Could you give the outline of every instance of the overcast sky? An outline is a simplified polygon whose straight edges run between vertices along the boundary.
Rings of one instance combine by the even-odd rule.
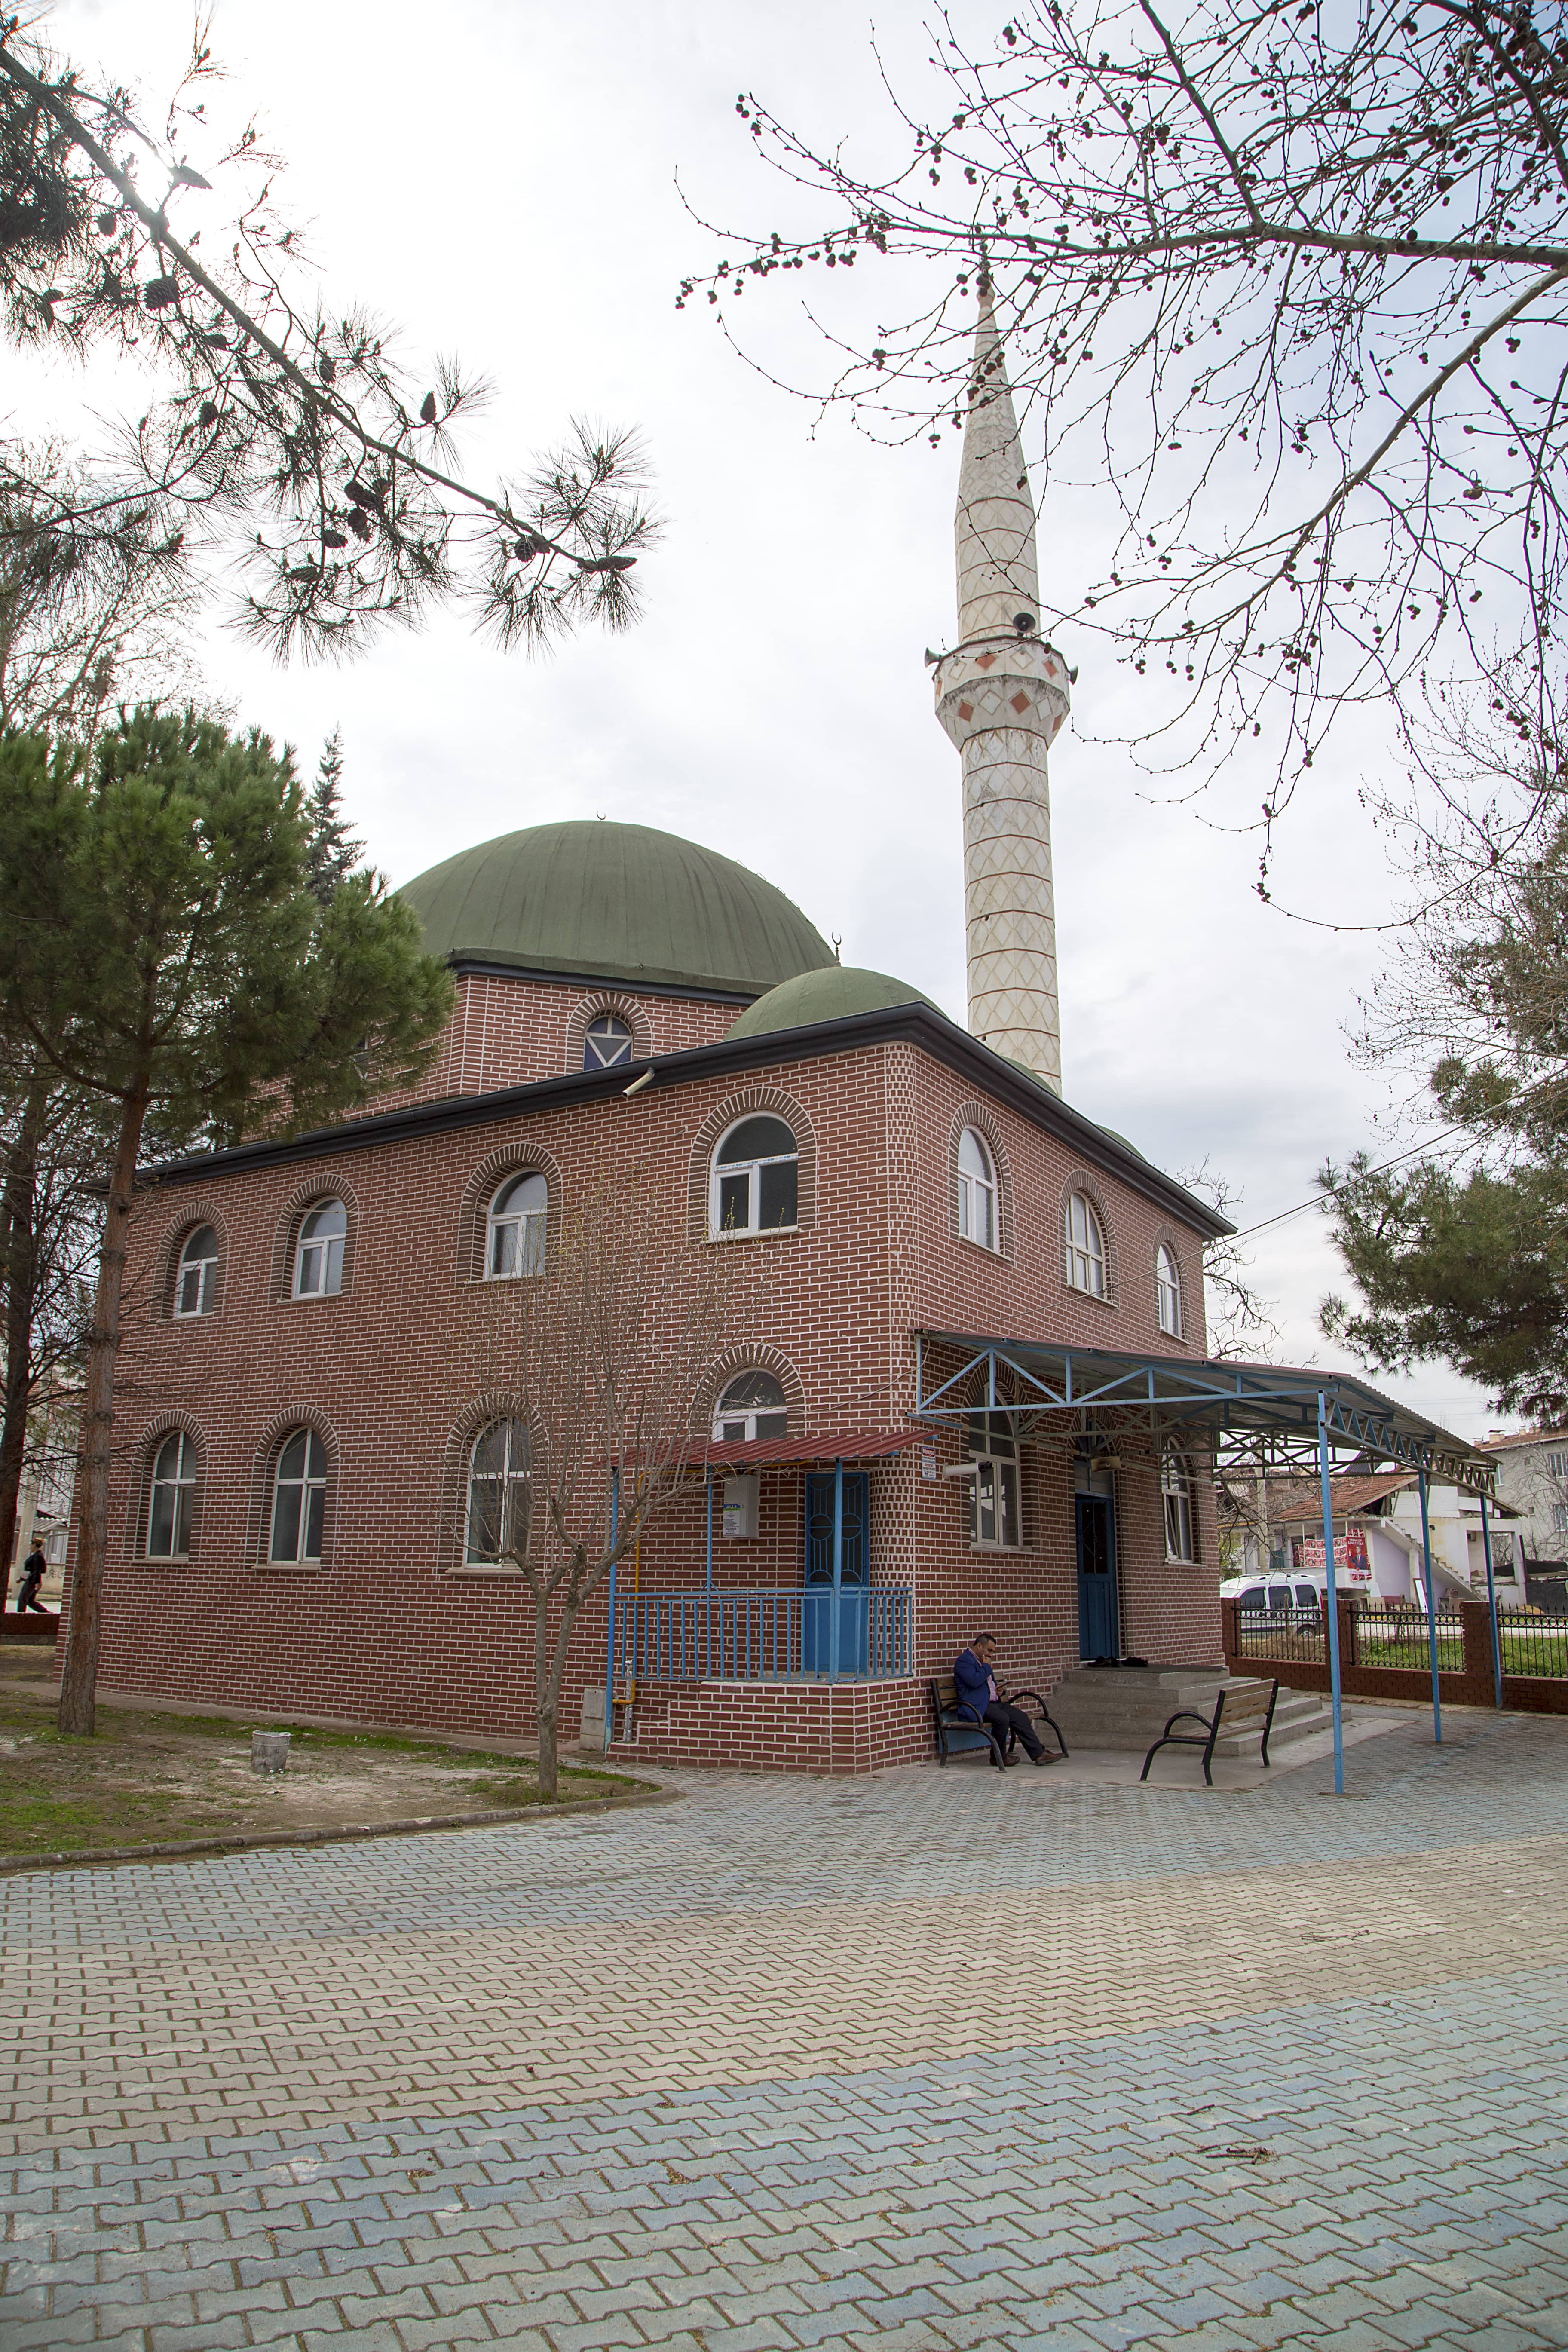
[[[471,470],[519,469],[577,413],[640,428],[668,535],[642,566],[647,617],[629,637],[587,636],[543,664],[490,651],[454,614],[339,669],[275,669],[218,625],[199,652],[208,686],[313,762],[322,737],[342,726],[348,809],[375,860],[400,882],[472,841],[547,820],[596,814],[662,826],[713,845],[780,884],[851,961],[899,973],[965,1018],[959,762],[935,721],[922,650],[951,639],[956,442],[884,450],[762,381],[735,357],[703,304],[676,313],[678,279],[715,250],[681,203],[731,224],[770,226],[785,208],[733,106],[748,88],[829,145],[845,137],[868,162],[892,147],[863,20],[829,0],[665,0],[447,2],[439,12],[369,0],[226,0],[214,23],[231,112],[251,108],[288,163],[285,204],[304,223],[329,304],[363,303],[402,326],[411,356],[453,352],[497,389],[463,453]],[[1382,952],[1379,940],[1293,924],[1252,895],[1257,844],[1216,826],[1261,797],[1245,770],[1196,806],[1161,806],[1125,754],[1095,747],[1069,724],[1052,755],[1066,1094],[1172,1171],[1207,1159],[1242,1191],[1244,1225],[1308,1200],[1322,1157],[1398,1148],[1373,1123],[1389,1087],[1350,1066],[1344,1032]],[[1279,900],[1330,921],[1379,920],[1392,887],[1355,795],[1389,751],[1366,725],[1345,734],[1287,827],[1274,884]],[[157,112],[190,39],[181,0],[64,0],[53,27],[80,62],[136,84]],[[1315,1314],[1339,1269],[1315,1212],[1258,1236],[1256,1275],[1278,1307],[1290,1361],[1331,1361]],[[756,290],[744,322],[770,361],[804,382],[822,380],[821,345],[787,277]],[[1137,680],[1070,636],[1081,730],[1125,724]],[[1480,1393],[1438,1364],[1397,1385],[1412,1402],[1467,1435],[1492,1425]],[[20,422],[79,422],[80,386],[9,358],[10,407]],[[1092,545],[1100,509],[1085,497],[1045,500],[1038,542],[1047,603],[1055,547]],[[919,10],[895,0],[876,24],[883,51],[916,97],[928,85]],[[852,289],[869,321],[879,314],[874,267],[862,262]]]

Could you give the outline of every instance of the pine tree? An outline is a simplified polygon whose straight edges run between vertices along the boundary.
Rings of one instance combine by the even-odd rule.
[[[351,832],[341,804],[342,753],[341,727],[335,727],[325,742],[307,809],[310,835],[306,862],[308,886],[323,906],[328,905],[343,880],[363,862],[364,842]]]
[[[0,1050],[26,1044],[38,1069],[98,1108],[110,1137],[96,1289],[85,1338],[76,1562],[58,1722],[63,1733],[91,1733],[127,1225],[144,1141],[176,1150],[201,1138],[254,1133],[263,1124],[297,1130],[338,1120],[427,1065],[451,1007],[451,981],[440,964],[421,952],[416,918],[368,867],[350,876],[323,908],[305,872],[310,827],[291,766],[258,730],[238,737],[202,713],[141,708],[100,738],[92,751],[38,734],[0,736]]]

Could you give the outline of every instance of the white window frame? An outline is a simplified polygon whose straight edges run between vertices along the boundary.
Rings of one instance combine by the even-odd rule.
[[[1195,1501],[1195,1490],[1190,1461],[1177,1447],[1166,1446],[1161,1460],[1161,1484],[1166,1560],[1185,1566],[1197,1561]]]
[[[531,1448],[525,1423],[516,1414],[499,1416],[476,1432],[467,1450],[465,1476],[464,1559],[465,1566],[507,1566],[508,1537],[515,1538],[519,1490],[524,1513],[523,1549],[527,1545],[529,1516],[531,1510]],[[498,1532],[501,1539],[495,1551],[475,1548],[476,1488],[481,1482],[486,1486],[501,1487]],[[497,1429],[505,1432],[500,1471],[475,1469],[479,1449]]]
[[[271,1479],[271,1507],[268,1518],[268,1563],[279,1566],[319,1566],[323,1548],[325,1503],[331,1468],[324,1441],[314,1426],[301,1423],[287,1433],[279,1445]],[[279,1516],[285,1490],[298,1491],[299,1500],[293,1549],[279,1551]],[[300,1439],[305,1440],[299,1475],[284,1471],[289,1455]]]
[[[548,1213],[548,1180],[538,1170],[514,1170],[505,1176],[492,1195],[486,1219],[485,1279],[506,1280],[542,1275],[545,1271],[546,1234]],[[543,1197],[533,1204],[510,1211],[504,1207],[525,1185],[539,1185]]]
[[[750,1111],[731,1122],[714,1146],[710,1165],[710,1230],[711,1239],[731,1239],[764,1233],[798,1231],[799,1212],[799,1141],[789,1121],[779,1111]],[[721,1155],[729,1138],[752,1119],[773,1119],[791,1133],[794,1150],[721,1165]],[[793,1165],[795,1170],[795,1215],[789,1223],[763,1226],[760,1223],[763,1169]],[[721,1206],[723,1186],[743,1178],[747,1185],[748,1223],[725,1223]]]
[[[205,1222],[193,1228],[183,1242],[177,1265],[174,1295],[174,1316],[181,1319],[193,1319],[213,1312],[217,1266],[221,1264],[222,1250],[216,1228]],[[205,1234],[211,1237],[212,1249],[199,1257],[192,1257],[193,1245]],[[186,1304],[191,1276],[195,1276],[195,1303]]]
[[[584,1069],[589,1071],[624,1066],[631,1061],[635,1048],[635,1035],[631,1025],[620,1013],[601,1010],[591,1017],[584,1032]],[[607,1054],[600,1051],[600,1038],[595,1034],[611,1026],[616,1034],[613,1040],[615,1050]],[[606,1037],[603,1042],[611,1043]]]
[[[988,1412],[982,1409],[970,1413],[969,1454],[975,1470],[969,1479],[969,1539],[972,1549],[1016,1551],[1022,1549],[1019,1444],[1004,1412]]]
[[[760,1437],[787,1437],[787,1403],[781,1381],[765,1367],[754,1367],[732,1376],[715,1407],[712,1432],[714,1443],[754,1442]],[[778,1402],[758,1400],[730,1405],[735,1391],[746,1383],[769,1381],[778,1391]],[[778,1427],[759,1428],[759,1422],[777,1422]]]
[[[331,1195],[310,1206],[301,1221],[295,1255],[293,1295],[296,1299],[314,1299],[341,1295],[348,1224],[347,1202],[339,1195]],[[342,1229],[325,1234],[318,1230],[321,1222],[335,1209],[342,1213]]]
[[[959,1235],[994,1253],[999,1249],[999,1192],[994,1160],[986,1140],[975,1128],[965,1125],[959,1137],[957,1160]],[[964,1166],[965,1147],[971,1145],[981,1165],[977,1171]]]
[[[1547,1457],[1547,1472],[1550,1476],[1560,1478],[1568,1477],[1568,1452],[1555,1451],[1549,1454]]]
[[[1179,1340],[1184,1339],[1181,1273],[1174,1253],[1166,1243],[1161,1241],[1156,1249],[1155,1268],[1157,1315],[1159,1328],[1162,1332]]]
[[[161,1438],[154,1455],[150,1476],[145,1558],[177,1561],[188,1559],[191,1528],[198,1475],[198,1464],[195,1442],[185,1431],[174,1431]],[[170,1548],[154,1549],[153,1540],[160,1495],[165,1491],[173,1494],[169,1525]],[[170,1475],[159,1475],[169,1448],[174,1448],[174,1468]]]
[[[1067,1285],[1089,1296],[1105,1299],[1108,1296],[1108,1255],[1103,1226],[1090,1199],[1079,1189],[1069,1193],[1064,1210],[1064,1239]]]

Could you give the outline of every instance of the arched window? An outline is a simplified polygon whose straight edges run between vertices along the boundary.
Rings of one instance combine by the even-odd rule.
[[[301,1428],[288,1435],[279,1453],[274,1475],[269,1559],[281,1564],[314,1564],[321,1560],[329,1458],[322,1439],[314,1429]]]
[[[195,1442],[184,1433],[174,1433],[163,1442],[155,1458],[152,1475],[146,1551],[149,1558],[183,1559],[188,1556],[192,1515],[197,1474]]]
[[[1066,1262],[1068,1284],[1092,1296],[1104,1298],[1107,1290],[1105,1243],[1100,1223],[1091,1203],[1084,1194],[1076,1192],[1068,1196],[1065,1214]]]
[[[294,1295],[300,1298],[336,1295],[341,1292],[347,1225],[347,1210],[342,1199],[333,1198],[321,1202],[306,1215],[301,1225],[296,1255]]]
[[[985,1144],[973,1128],[965,1128],[960,1139],[958,1155],[959,1234],[994,1251],[997,1245],[996,1184],[991,1159]]]
[[[712,1433],[717,1443],[785,1437],[788,1433],[786,1402],[782,1385],[775,1376],[766,1370],[755,1370],[742,1374],[728,1385],[716,1409]]]
[[[487,1278],[501,1278],[541,1274],[544,1271],[548,1189],[546,1178],[536,1171],[508,1178],[495,1195],[489,1211],[486,1263]]]
[[[1188,1563],[1195,1559],[1192,1470],[1184,1455],[1174,1448],[1168,1448],[1163,1455],[1161,1478],[1163,1504],[1167,1558]]]
[[[490,1563],[522,1553],[527,1542],[530,1511],[531,1446],[527,1428],[519,1418],[493,1421],[479,1433],[472,1446],[468,1467],[466,1558],[469,1563]]]
[[[628,1024],[616,1015],[602,1014],[590,1021],[585,1033],[584,1066],[585,1070],[619,1066],[631,1060],[633,1034]]]
[[[711,1190],[711,1229],[715,1235],[795,1227],[797,1221],[798,1181],[798,1149],[795,1134],[781,1118],[762,1114],[742,1119],[723,1137],[715,1154]]]
[[[1156,1284],[1159,1328],[1163,1332],[1179,1339],[1183,1335],[1183,1326],[1180,1274],[1173,1254],[1163,1242],[1158,1248],[1156,1257]]]
[[[201,1224],[188,1235],[181,1251],[176,1285],[174,1310],[177,1317],[197,1317],[214,1312],[220,1247],[216,1232],[210,1224]]]

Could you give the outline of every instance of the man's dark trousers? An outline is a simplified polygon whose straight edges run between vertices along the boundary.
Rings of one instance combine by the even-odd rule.
[[[1016,1733],[1032,1761],[1043,1753],[1043,1748],[1030,1719],[1023,1711],[1002,1701],[990,1701],[985,1709],[985,1720],[996,1732],[999,1746],[1005,1759],[1009,1731]]]

